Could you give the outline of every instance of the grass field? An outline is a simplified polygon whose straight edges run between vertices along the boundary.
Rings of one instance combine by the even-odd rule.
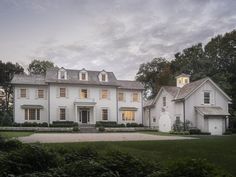
[[[28,136],[34,133],[32,132],[21,132],[7,131],[2,131],[1,133],[0,131],[0,135],[7,138],[20,137],[24,136]]]
[[[123,152],[127,152],[142,158],[145,158],[151,160],[156,160],[164,164],[171,162],[172,160],[188,158],[202,158],[206,159],[214,164],[220,168],[222,168],[228,171],[236,177],[236,170],[235,166],[236,162],[236,135],[231,136],[202,136],[195,140],[186,140],[164,141],[150,141],[128,142],[101,142],[79,143],[73,143],[51,144],[46,144],[44,145],[50,148],[55,149],[66,148],[64,149],[74,150],[78,148],[87,146],[96,149],[100,154],[113,150],[119,150]]]

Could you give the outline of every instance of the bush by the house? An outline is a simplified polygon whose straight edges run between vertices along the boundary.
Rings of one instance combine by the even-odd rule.
[[[105,130],[105,128],[101,126],[98,128],[99,133],[100,132],[104,132]]]
[[[189,135],[190,134],[189,131],[171,131],[168,133],[172,134],[177,135]]]
[[[48,127],[48,123],[47,122],[39,123],[35,122],[31,122],[17,123],[14,122],[12,125],[14,127]]]
[[[73,127],[73,132],[79,132],[80,130],[78,126],[74,126],[76,127]]]
[[[201,134],[201,130],[196,128],[192,129],[190,129],[189,132],[191,135],[196,135]]]
[[[123,124],[117,124],[117,122],[115,121],[97,121],[95,126],[98,127],[125,127],[125,125]]]
[[[126,127],[143,127],[143,124],[132,123],[128,123],[127,122]]]
[[[0,115],[0,126],[11,126],[13,122],[13,117],[11,112],[10,111],[8,112],[2,112],[1,110]]]
[[[53,121],[51,125],[50,123],[50,127],[74,127],[78,126],[78,123],[77,122],[69,121]]]
[[[191,126],[191,122],[187,120],[186,119],[185,123],[179,120],[175,120],[175,123],[173,125],[173,129],[175,132],[179,132],[188,131],[189,130]]]

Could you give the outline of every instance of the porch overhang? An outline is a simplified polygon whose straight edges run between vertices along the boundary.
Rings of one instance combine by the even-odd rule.
[[[87,99],[89,98],[85,99],[81,99],[77,98],[74,102],[74,105],[80,107],[93,107],[97,104],[96,103],[94,99]]]
[[[137,111],[139,109],[135,107],[120,107],[120,109],[118,110],[123,111]]]
[[[214,116],[212,117],[217,116],[229,116],[230,114],[222,109],[221,107],[207,107],[201,106],[203,107],[197,106],[196,105],[195,109],[197,112],[203,116],[207,116],[208,118]]]
[[[43,106],[41,105],[21,105],[21,108],[24,109],[43,109]]]

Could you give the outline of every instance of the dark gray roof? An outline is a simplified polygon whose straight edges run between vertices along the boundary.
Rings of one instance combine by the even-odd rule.
[[[177,97],[175,96],[179,93],[180,89],[179,87],[171,86],[165,86],[161,87],[164,88],[168,93],[174,97]]]
[[[225,111],[220,107],[208,107],[210,106],[206,107],[196,106],[195,109],[201,114],[205,115],[220,116],[231,115],[226,111]]]
[[[144,101],[143,105],[144,109],[146,107],[150,107],[154,105],[154,99],[152,99]]]
[[[17,84],[32,85],[46,85],[45,80],[45,76],[43,75],[33,75],[19,74],[15,74],[11,82],[13,84]]]
[[[15,74],[11,82],[12,84],[35,85],[45,85],[48,83],[58,83],[73,84],[94,85],[107,86],[111,86],[118,87],[122,89],[142,90],[144,89],[143,85],[139,82],[135,81],[119,80],[117,80],[113,72],[106,72],[108,76],[108,82],[103,82],[99,81],[98,75],[99,75],[101,71],[91,71],[85,70],[88,74],[88,81],[83,81],[79,80],[79,74],[81,70],[76,70],[66,69],[67,75],[67,79],[65,80],[58,79],[58,68],[53,68],[55,69],[50,69],[46,71],[46,76],[42,75],[33,75],[19,74]]]
[[[51,69],[47,71],[45,80],[46,82],[55,83],[67,83],[76,84],[95,85],[114,86],[118,86],[116,77],[115,76],[113,72],[106,72],[108,75],[108,82],[100,82],[98,76],[101,71],[90,71],[86,70],[86,71],[88,74],[88,81],[83,81],[79,80],[79,74],[81,70],[76,70],[66,69],[67,75],[67,79],[65,80],[58,79],[58,69]]]
[[[180,88],[179,92],[175,98],[175,100],[183,99],[184,98],[190,94],[191,93],[197,88],[204,82],[210,78],[204,78],[199,80],[198,80],[185,85],[181,88]]]
[[[133,89],[139,90],[143,90],[144,88],[143,84],[137,81],[120,80],[117,80],[117,82],[119,86],[119,88],[124,89],[130,89],[135,90]]]

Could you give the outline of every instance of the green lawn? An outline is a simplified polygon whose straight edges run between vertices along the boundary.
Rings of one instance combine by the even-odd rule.
[[[94,148],[100,152],[98,153],[103,153],[112,150],[119,150],[123,152],[127,152],[135,155],[139,157],[144,158],[151,160],[156,160],[160,162],[165,164],[170,162],[175,159],[194,158],[203,158],[213,163],[219,167],[224,169],[236,176],[236,170],[235,166],[236,162],[236,134],[231,136],[199,136],[200,139],[190,140],[161,141],[150,141],[128,142],[101,142],[79,143],[66,143],[58,144],[60,143],[52,144],[44,144],[48,147],[54,149],[58,149],[63,148],[71,150],[86,146]]]
[[[34,133],[32,132],[21,132],[7,131],[3,131],[1,132],[0,130],[0,135],[7,138],[12,138],[17,137],[28,136],[32,134]]]

